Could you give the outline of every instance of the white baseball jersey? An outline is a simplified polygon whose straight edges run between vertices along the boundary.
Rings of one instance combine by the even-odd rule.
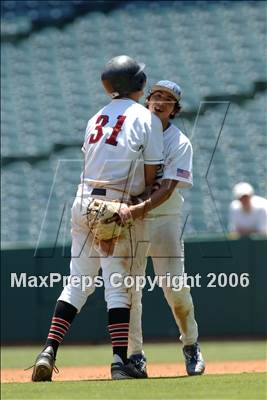
[[[85,155],[85,161],[84,170],[80,180],[90,186],[97,187],[111,188],[122,191],[126,191],[131,195],[139,195],[145,190],[144,168],[144,164],[161,164],[163,161],[163,150],[162,125],[160,120],[143,106],[130,99],[114,99],[89,120],[86,131],[84,143],[82,149]]]
[[[163,133],[164,152],[163,150],[164,158],[164,164],[158,168],[157,177],[157,182],[159,182],[163,179],[177,180],[177,189],[174,190],[170,198],[158,207],[153,210],[149,215],[167,215],[180,213],[179,211],[183,203],[183,198],[179,192],[179,188],[189,188],[193,186],[192,167],[193,150],[189,139],[175,126],[172,123]]]
[[[251,229],[259,233],[267,234],[267,199],[257,196],[252,196],[251,200],[252,206],[252,210],[248,213],[244,211],[241,203],[239,200],[235,200],[231,203],[230,207],[229,226],[229,231],[237,231],[240,229]]]
[[[105,297],[108,309],[113,308],[128,308],[131,304],[131,291],[122,286],[113,288],[109,279],[113,273],[119,273],[123,278],[130,274],[139,275],[138,268],[143,265],[145,259],[144,246],[138,246],[139,241],[144,242],[143,238],[145,230],[143,220],[137,220],[130,231],[125,233],[115,244],[112,256],[104,256],[90,232],[86,215],[90,201],[92,187],[115,189],[109,191],[103,200],[111,200],[119,198],[118,190],[131,195],[139,195],[145,190],[144,164],[161,164],[163,160],[163,137],[161,121],[144,107],[130,99],[117,99],[112,101],[89,120],[82,150],[85,156],[85,164],[77,194],[72,207],[72,255],[70,267],[70,276],[88,276],[92,277],[96,276],[100,267],[105,285]],[[69,282],[58,299],[74,305],[79,312],[87,298],[95,290],[94,286],[81,290],[81,283],[77,288]],[[79,190],[82,186],[84,196],[80,195]]]

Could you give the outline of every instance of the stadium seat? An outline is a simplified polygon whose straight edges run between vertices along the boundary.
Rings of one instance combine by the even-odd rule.
[[[146,93],[154,82],[163,78],[176,81],[181,85],[183,93],[182,101],[183,113],[174,123],[191,138],[194,150],[194,188],[182,191],[185,198],[185,212],[190,214],[185,231],[185,235],[220,231],[220,221],[227,227],[228,209],[233,185],[240,180],[250,181],[261,195],[266,195],[266,168],[258,168],[266,163],[267,140],[265,115],[267,102],[266,92],[255,93],[255,83],[266,82],[266,59],[263,45],[265,38],[265,16],[266,4],[259,2],[255,6],[248,2],[230,4],[207,2],[201,4],[181,2],[138,4],[131,2],[106,14],[98,11],[80,15],[89,2],[81,1],[58,2],[45,0],[41,2],[3,1],[3,39],[1,51],[2,59],[1,77],[2,85],[1,114],[3,177],[2,203],[9,204],[2,209],[3,240],[7,242],[17,240],[36,241],[40,231],[40,210],[48,210],[41,240],[46,241],[53,237],[62,205],[62,199],[73,198],[79,181],[82,161],[81,148],[88,119],[109,100],[101,87],[100,74],[104,63],[114,55],[126,53],[146,63],[148,79]],[[78,12],[78,17],[60,28],[50,22],[77,16]],[[199,116],[194,130],[194,118],[197,114],[201,102],[206,102]],[[39,20],[43,22],[43,29],[34,31],[31,27]],[[214,201],[220,218],[213,221]],[[228,105],[225,99],[231,99],[231,103],[223,125],[222,125]],[[12,41],[11,36],[23,34],[23,39]],[[53,187],[56,172],[61,180]],[[10,204],[15,212],[9,213]],[[18,219],[23,223],[17,224]]]

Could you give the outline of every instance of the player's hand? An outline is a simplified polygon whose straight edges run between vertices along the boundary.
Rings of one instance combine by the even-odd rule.
[[[127,221],[131,220],[133,218],[131,212],[130,208],[128,206],[124,205],[119,209],[118,214],[122,225],[126,225],[127,223]]]
[[[134,205],[133,205],[129,207],[131,212],[132,217],[134,220],[138,218],[144,218],[146,213],[150,211],[151,207],[151,201],[149,198],[141,203]]]

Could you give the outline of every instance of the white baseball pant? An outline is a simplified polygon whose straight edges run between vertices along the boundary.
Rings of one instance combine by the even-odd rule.
[[[88,296],[94,292],[95,288],[94,284],[82,291],[82,277],[87,276],[91,278],[97,277],[101,267],[105,290],[105,298],[108,309],[115,308],[130,308],[132,300],[131,296],[132,290],[123,283],[123,279],[127,276],[139,272],[143,271],[143,261],[145,257],[142,241],[145,231],[145,222],[140,220],[135,222],[134,226],[130,230],[123,239],[119,239],[115,244],[114,251],[112,256],[103,256],[102,252],[95,248],[87,223],[86,215],[87,206],[92,197],[83,195],[80,187],[72,207],[72,242],[69,283],[65,287],[58,299],[64,301],[73,305],[79,312],[85,303]],[[108,189],[106,197],[100,196],[92,196],[104,200],[119,200],[119,193]],[[122,285],[115,288],[110,279],[113,273],[120,274]],[[137,239],[141,242],[139,245]]]
[[[147,219],[149,240],[150,244],[149,254],[153,259],[154,271],[156,276],[166,275],[169,272],[170,277],[177,276],[182,276],[184,272],[184,247],[182,239],[181,241],[180,214],[171,215],[157,216],[153,218]],[[190,292],[190,287],[184,285],[181,290],[177,291],[172,290],[172,287],[167,287],[164,280],[162,287],[166,299],[171,309],[180,332],[180,339],[184,345],[190,345],[196,342],[198,337],[198,327],[194,315],[194,308],[192,298]],[[142,346],[143,342],[141,320],[142,312],[141,291],[133,293],[130,317],[129,344],[129,354],[138,354],[142,352]],[[147,259],[144,259],[143,268],[143,275],[145,272]]]

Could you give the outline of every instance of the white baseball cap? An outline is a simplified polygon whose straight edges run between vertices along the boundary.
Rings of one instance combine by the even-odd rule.
[[[254,190],[252,186],[248,183],[244,182],[239,182],[241,183],[236,184],[233,189],[233,194],[235,198],[235,199],[239,199],[244,196],[247,195],[247,196],[251,196],[254,194]]]
[[[151,87],[149,94],[151,94],[157,91],[165,91],[169,93],[178,101],[181,99],[182,92],[180,86],[174,82],[166,80],[163,80],[159,81]]]

